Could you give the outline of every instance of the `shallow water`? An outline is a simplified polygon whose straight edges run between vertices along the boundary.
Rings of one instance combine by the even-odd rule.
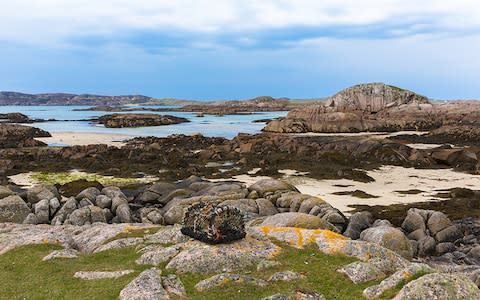
[[[260,119],[270,119],[285,116],[288,112],[261,112],[249,115],[229,115],[221,117],[208,115],[201,117],[197,117],[195,112],[149,112],[145,111],[121,112],[122,113],[152,113],[164,115],[167,114],[189,119],[191,123],[186,123],[164,126],[145,127],[135,128],[106,128],[102,125],[83,120],[94,118],[108,114],[112,112],[85,111],[73,111],[74,109],[85,108],[90,106],[0,106],[0,113],[19,112],[24,114],[33,119],[54,119],[63,121],[35,123],[31,125],[50,132],[76,132],[118,134],[122,134],[132,136],[151,136],[164,137],[173,134],[187,134],[200,133],[206,136],[212,136],[223,137],[231,139],[239,133],[248,133],[252,134],[260,132],[265,125],[262,123],[252,123],[252,121]],[[149,108],[172,108],[172,106],[149,106]]]

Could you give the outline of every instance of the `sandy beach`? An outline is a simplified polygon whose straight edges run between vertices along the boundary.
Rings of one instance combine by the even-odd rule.
[[[442,201],[434,195],[443,190],[459,187],[475,189],[475,187],[480,185],[480,176],[458,172],[448,169],[418,169],[393,166],[384,166],[379,169],[367,172],[376,181],[365,183],[345,179],[335,180],[320,180],[309,178],[308,175],[293,175],[292,170],[283,170],[284,175],[282,179],[292,184],[302,193],[320,197],[343,212],[347,212],[353,210],[348,205],[385,205],[431,201]],[[270,178],[263,176],[254,176],[247,174],[232,177],[232,179],[245,183],[246,185],[250,185],[260,180]],[[360,198],[349,195],[336,195],[333,193],[344,192],[352,192],[356,190],[360,190],[376,197],[377,198]],[[406,194],[401,192],[411,191],[416,190],[422,191],[417,194]]]
[[[130,139],[134,137],[129,135],[120,134],[92,133],[68,132],[51,132],[52,137],[42,138],[35,138],[38,140],[46,143],[50,145],[69,146],[79,145],[100,144],[106,144],[111,146],[115,146],[119,147],[125,144],[124,140]]]

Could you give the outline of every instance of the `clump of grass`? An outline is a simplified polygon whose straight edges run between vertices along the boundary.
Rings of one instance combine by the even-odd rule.
[[[96,181],[104,185],[127,185],[142,182],[149,181],[144,178],[127,178],[108,176],[101,175],[92,173],[78,172],[34,172],[30,174],[30,178],[38,182],[50,184],[58,184],[63,185],[75,181],[80,180],[84,180],[92,182]]]

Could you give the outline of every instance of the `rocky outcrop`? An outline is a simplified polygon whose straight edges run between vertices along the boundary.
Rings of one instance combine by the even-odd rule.
[[[372,83],[354,86],[346,89],[329,98],[325,105],[312,105],[297,109],[291,111],[286,118],[274,120],[267,124],[263,131],[291,133],[308,132],[326,132],[330,133],[376,131],[427,130],[441,127],[441,120],[435,117],[436,113],[435,107],[429,103],[428,99],[413,92],[380,83]]]
[[[112,128],[134,127],[157,126],[177,124],[187,122],[189,122],[188,119],[168,115],[148,114],[114,114],[110,115],[106,115],[99,118],[98,121],[100,124],[104,124],[105,127]]]
[[[5,113],[7,114],[0,113],[0,123],[30,123],[32,120],[29,119],[29,117],[21,113]]]
[[[47,146],[44,143],[36,140],[33,138],[40,137],[50,137],[51,135],[47,132],[43,130],[33,127],[14,124],[0,124],[0,149],[5,148],[13,148],[30,147]]]

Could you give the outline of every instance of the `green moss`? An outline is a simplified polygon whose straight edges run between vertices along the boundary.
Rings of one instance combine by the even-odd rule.
[[[126,185],[141,182],[146,180],[144,178],[140,179],[136,178],[126,178],[106,176],[101,175],[92,173],[76,172],[34,172],[30,175],[33,180],[38,182],[50,184],[58,184],[63,185],[71,182],[80,180],[84,180],[92,182],[98,182],[103,185]]]

